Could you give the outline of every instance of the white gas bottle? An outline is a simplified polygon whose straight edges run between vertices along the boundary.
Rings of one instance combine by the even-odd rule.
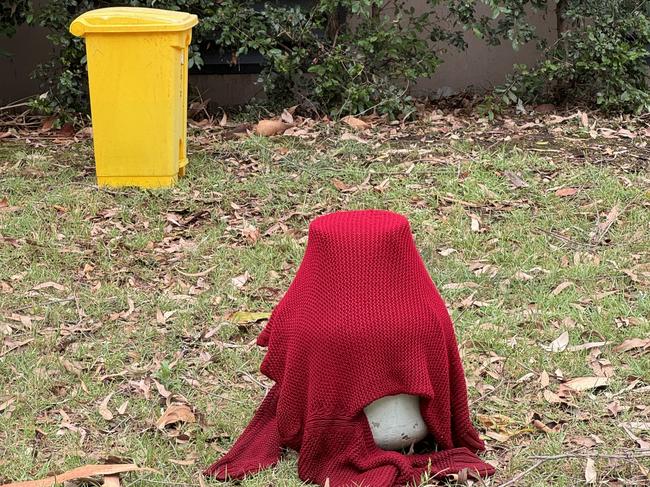
[[[364,409],[375,443],[384,450],[399,450],[409,447],[413,444],[425,438],[427,434],[427,428],[425,422],[420,413],[420,397],[404,394],[382,397],[373,402]]]

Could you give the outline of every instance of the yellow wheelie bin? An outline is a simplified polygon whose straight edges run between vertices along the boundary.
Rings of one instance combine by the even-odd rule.
[[[146,8],[112,7],[89,11],[76,18],[69,27],[74,36],[85,37],[97,181],[100,186],[135,186],[147,188],[172,186],[185,172],[186,164],[188,48],[192,29],[198,22],[197,16],[189,13]]]

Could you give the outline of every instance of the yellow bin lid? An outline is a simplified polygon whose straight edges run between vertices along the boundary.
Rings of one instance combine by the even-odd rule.
[[[149,8],[123,7],[109,7],[88,11],[76,18],[71,24],[69,30],[75,36],[82,37],[89,33],[121,33],[144,32],[165,32],[184,31],[190,29],[198,23],[198,19],[196,15],[183,12]]]

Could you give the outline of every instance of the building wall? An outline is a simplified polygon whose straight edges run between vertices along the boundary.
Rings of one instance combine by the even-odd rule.
[[[0,36],[0,105],[4,105],[22,98],[40,94],[40,82],[29,77],[38,64],[49,61],[53,54],[53,50],[46,37],[47,32],[44,28],[21,26],[14,37],[7,39]]]
[[[515,52],[507,41],[498,47],[489,47],[469,33],[466,37],[469,49],[460,53],[452,48],[441,54],[443,63],[431,79],[422,80],[413,87],[412,92],[417,95],[432,95],[457,91],[471,86],[482,90],[502,82],[514,63],[532,63],[540,56],[534,45],[528,45]],[[0,105],[5,105],[15,100],[40,93],[39,82],[30,78],[30,74],[38,64],[47,61],[52,55],[52,48],[46,38],[46,29],[22,26],[12,39],[0,38]],[[261,88],[255,84],[256,75],[198,75],[190,77],[191,92],[200,92],[203,99],[210,98],[213,104],[224,106],[244,103],[254,96],[259,95]],[[534,18],[534,22],[540,34],[550,40],[554,40],[554,11],[546,14],[537,14]],[[413,0],[415,8],[424,8],[427,0]],[[1,55],[8,51],[9,56]]]

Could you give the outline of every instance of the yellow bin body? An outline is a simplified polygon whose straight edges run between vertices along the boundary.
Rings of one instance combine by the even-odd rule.
[[[97,181],[99,186],[135,186],[147,188],[172,186],[185,172],[186,163],[188,46],[191,40],[191,28],[199,22],[195,14],[146,8],[112,7],[86,12],[73,21],[69,29],[72,34],[85,38],[86,45]]]

